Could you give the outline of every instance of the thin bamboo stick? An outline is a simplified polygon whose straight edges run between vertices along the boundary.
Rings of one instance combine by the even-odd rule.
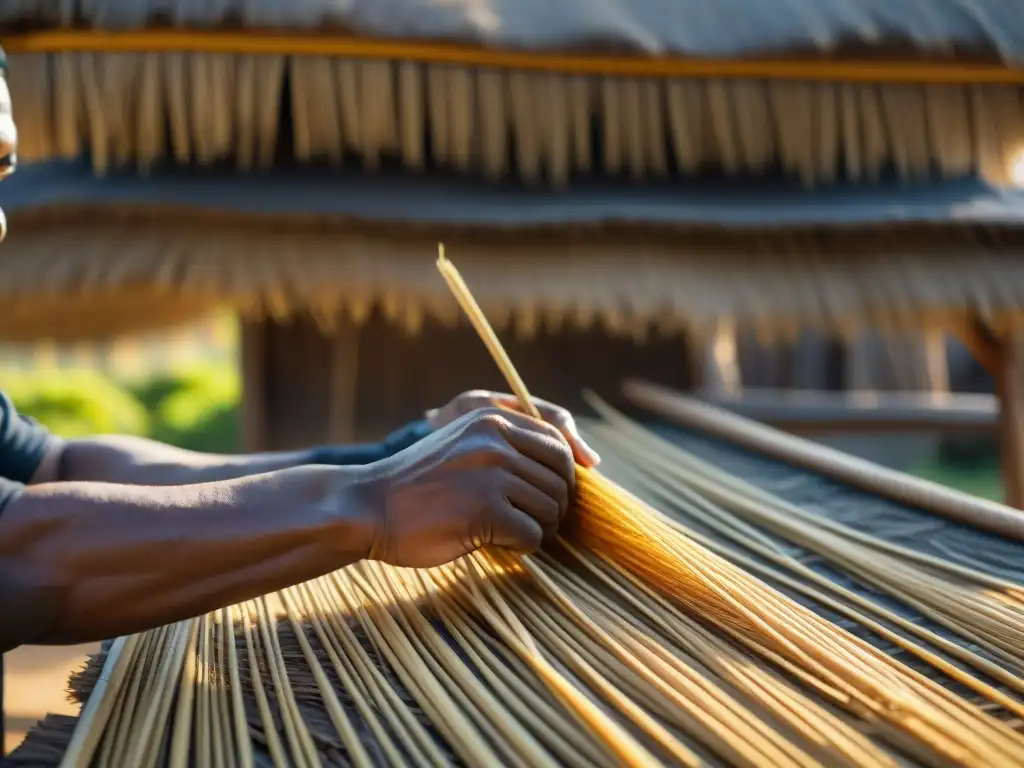
[[[112,713],[116,697],[135,656],[141,639],[139,635],[116,638],[108,653],[99,678],[80,716],[69,744],[60,763],[60,768],[88,768]]]

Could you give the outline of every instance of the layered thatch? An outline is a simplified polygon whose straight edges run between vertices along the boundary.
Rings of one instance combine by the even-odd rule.
[[[528,335],[541,327],[601,325],[609,333],[642,337],[650,331],[709,330],[720,317],[759,329],[766,338],[794,335],[808,325],[845,334],[865,323],[891,327],[957,326],[980,312],[998,324],[1024,322],[1024,233],[922,228],[824,231],[748,232],[604,226],[516,231],[422,225],[401,232],[390,226],[227,214],[183,215],[157,209],[134,209],[122,217],[90,211],[21,215],[0,262],[0,294],[5,305],[0,336],[9,339],[48,335],[64,339],[87,338],[138,327],[152,327],[219,301],[244,311],[279,316],[309,310],[329,327],[342,314],[360,322],[376,306],[391,320],[415,333],[427,315],[454,323],[458,313],[432,269],[437,239],[445,239],[495,323]]]
[[[624,174],[639,179],[684,175],[711,165],[732,174],[757,173],[776,166],[809,182],[874,175],[891,166],[906,177],[977,172],[1002,181],[1009,157],[1024,144],[1024,122],[1017,83],[979,87],[959,76],[954,84],[924,86],[920,68],[904,83],[817,81],[810,62],[806,81],[777,82],[751,71],[744,78],[648,76],[642,64],[626,77],[599,70],[584,74],[563,59],[516,65],[517,52],[607,50],[661,57],[891,55],[945,59],[967,56],[1012,64],[1024,56],[1024,27],[1013,5],[989,0],[933,0],[926,4],[869,0],[709,3],[702,0],[593,3],[567,2],[440,3],[406,0],[386,2],[321,0],[287,3],[170,3],[145,0],[79,4],[8,0],[0,11],[0,23],[126,30],[160,24],[178,28],[242,27],[248,30],[344,30],[353,35],[408,41],[385,52],[349,39],[333,56],[312,54],[309,42],[298,37],[284,55],[241,55],[230,45],[215,50],[186,36],[154,49],[156,38],[118,46],[119,53],[77,52],[74,41],[28,42],[12,60],[12,82],[25,136],[22,154],[28,159],[75,156],[88,149],[99,171],[125,163],[147,167],[162,158],[236,161],[240,167],[270,164],[283,138],[281,116],[294,127],[290,149],[298,159],[358,160],[370,166],[389,156],[416,170],[430,164],[491,177],[514,173],[528,180],[564,184],[572,173]],[[488,64],[470,49],[437,49],[438,40],[509,52],[500,62]]]
[[[313,313],[328,329],[344,316],[361,323],[374,309],[414,334],[427,316],[454,323],[454,308],[432,268],[437,241],[444,240],[474,282],[491,317],[525,335],[569,325],[640,339],[650,332],[710,334],[727,318],[733,327],[756,329],[761,339],[792,338],[805,327],[847,336],[870,325],[911,330],[957,327],[979,314],[998,324],[1017,323],[1024,290],[1022,268],[1024,194],[970,181],[836,185],[813,192],[780,182],[643,185],[580,183],[559,193],[426,175],[341,173],[281,168],[266,172],[162,170],[145,177],[126,171],[98,181],[83,162],[27,167],[0,188],[0,206],[8,211],[12,233],[0,251],[0,292],[5,308],[0,337],[9,341],[45,337],[74,342],[170,325],[222,303],[251,314]]]
[[[328,326],[344,315],[360,322],[377,306],[390,319],[414,333],[427,315],[451,323],[458,315],[432,265],[439,239],[458,258],[493,320],[529,336],[541,325],[603,326],[609,333],[639,337],[648,332],[708,331],[726,318],[769,337],[791,336],[806,326],[845,334],[865,324],[907,328],[957,325],[977,313],[999,322],[1015,322],[1024,296],[1024,232],[1020,228],[1024,195],[964,181],[939,184],[839,186],[808,194],[797,185],[668,185],[630,190],[616,185],[581,185],[560,193],[436,178],[285,171],[254,173],[163,171],[147,179],[128,172],[95,181],[85,165],[31,167],[0,187],[0,205],[8,211],[12,232],[0,251],[0,337],[91,338],[122,329],[153,327],[221,301],[247,312],[281,315],[309,310]]]
[[[0,325],[1,337],[87,338],[169,323],[220,301],[253,312],[311,311],[328,326],[345,313],[358,320],[376,307],[413,332],[427,316],[452,311],[429,267],[436,239],[449,240],[494,316],[528,335],[541,325],[600,323],[614,334],[710,329],[726,315],[769,336],[790,335],[809,322],[842,334],[867,321],[893,326],[956,325],[973,313],[1015,323],[1021,298],[1020,241],[1005,207],[992,216],[969,198],[936,216],[917,216],[904,200],[880,202],[875,217],[789,218],[784,232],[725,232],[737,222],[664,193],[688,177],[723,171],[741,191],[751,176],[786,174],[819,187],[894,176],[902,182],[977,175],[1005,185],[1024,150],[1024,104],[1014,66],[1024,53],[1024,25],[1012,7],[994,0],[759,2],[553,2],[436,3],[417,0],[190,3],[149,0],[67,3],[9,0],[0,7],[0,23],[27,29],[166,30],[148,38],[24,37],[11,39],[12,83],[25,160],[86,157],[97,172],[141,169],[143,179],[163,163],[210,166],[226,161],[248,171],[294,162],[354,169],[368,178],[395,166],[427,178],[443,173],[554,186],[567,195],[561,207],[548,198],[514,202],[522,210],[552,209],[539,220],[439,220],[412,210],[385,217],[333,210],[318,218],[281,210],[205,203],[176,208],[156,198],[116,212],[50,196],[12,214],[13,237],[0,253],[0,287],[9,308]],[[748,68],[697,77],[665,65],[711,57],[803,61],[806,79]],[[562,215],[597,179],[635,194],[631,214]],[[323,33],[243,52],[189,30],[244,29],[248,39],[288,29]],[[866,64],[852,80],[816,72],[829,56]],[[870,63],[882,58],[913,62],[901,83]],[[947,66],[966,59],[989,67],[983,83]],[[805,199],[807,211],[847,203]],[[744,202],[769,212],[771,196]],[[949,70],[939,78],[928,68],[938,61]],[[67,182],[55,177],[50,189],[67,192]],[[89,191],[98,199],[109,194],[99,183]],[[768,213],[756,225],[775,228]]]
[[[1018,85],[892,84],[559,74],[399,60],[207,53],[66,53],[12,55],[11,86],[22,131],[22,155],[30,161],[89,153],[98,172],[125,165],[149,168],[163,159],[208,164],[228,158],[242,168],[270,166],[282,152],[305,162],[325,160],[370,168],[390,158],[417,172],[432,166],[495,179],[511,174],[531,182],[564,186],[573,176],[623,176],[636,180],[678,177],[714,167],[736,177],[777,169],[809,183],[877,177],[891,167],[908,179],[976,173],[1003,184],[1024,143],[1024,112]]]

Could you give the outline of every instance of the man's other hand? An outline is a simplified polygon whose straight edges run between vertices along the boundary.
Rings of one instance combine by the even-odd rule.
[[[438,430],[475,410],[487,408],[496,408],[514,411],[521,411],[520,404],[516,396],[484,390],[471,390],[458,395],[443,407],[428,412],[427,421],[432,429]],[[561,407],[534,397],[533,402],[538,409],[544,421],[554,426],[565,438],[572,450],[576,462],[585,467],[594,467],[599,463],[600,459],[597,453],[587,445],[579,434],[576,424],[570,412]]]

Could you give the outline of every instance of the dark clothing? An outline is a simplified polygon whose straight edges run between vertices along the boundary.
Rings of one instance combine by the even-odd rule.
[[[0,478],[6,483],[13,481],[19,489],[29,482],[38,468],[50,439],[50,433],[34,420],[18,413],[14,405],[6,395],[0,392]],[[0,513],[12,494],[5,485],[0,490]]]
[[[50,436],[49,432],[31,419],[18,414],[14,406],[6,395],[0,392],[0,517],[11,500],[20,494],[33,475],[43,459]],[[0,761],[5,753],[2,738],[4,732],[3,679],[3,658],[0,654]]]
[[[369,464],[393,456],[418,442],[431,432],[426,420],[419,420],[411,423],[391,433],[382,442],[351,445],[323,446],[312,449],[309,453],[306,464],[323,464],[339,466]]]

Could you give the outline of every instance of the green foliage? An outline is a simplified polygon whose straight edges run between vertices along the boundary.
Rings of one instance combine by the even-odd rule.
[[[1,384],[20,412],[35,418],[58,435],[71,438],[95,434],[127,434],[144,435],[149,432],[150,422],[149,414],[136,398],[101,375],[90,371],[54,371],[42,373],[21,373],[5,376]]]
[[[174,378],[172,382],[154,383],[150,391],[160,391],[164,394],[153,406],[154,421],[152,437],[163,442],[195,450],[228,454],[239,450],[240,423],[238,417],[238,405],[240,398],[240,381],[236,371],[226,366],[197,369]]]
[[[998,460],[995,456],[986,461],[972,458],[969,462],[948,461],[940,457],[917,468],[912,474],[953,488],[960,491],[991,500],[1000,501],[1004,498],[1003,483]]]
[[[199,451],[228,453],[238,451],[240,446],[238,409],[241,388],[238,372],[231,365],[209,365],[177,373],[128,382],[116,382],[94,371],[37,371],[5,375],[0,383],[22,413],[32,416],[61,436],[71,438],[99,434],[126,434],[139,435]]]

